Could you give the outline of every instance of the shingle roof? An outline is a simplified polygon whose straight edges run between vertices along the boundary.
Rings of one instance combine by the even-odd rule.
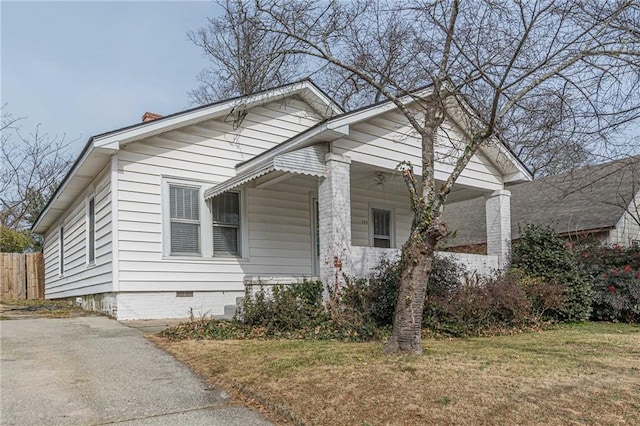
[[[640,190],[640,155],[604,164],[591,166],[568,173],[550,176],[507,187],[511,192],[512,238],[519,238],[519,228],[527,224],[534,224],[540,226],[551,226],[560,234],[600,229],[609,229],[614,227],[633,198]],[[445,209],[444,219],[450,230],[456,230],[458,235],[450,241],[446,241],[448,246],[457,246],[482,243],[486,242],[485,198],[476,199],[452,204]]]

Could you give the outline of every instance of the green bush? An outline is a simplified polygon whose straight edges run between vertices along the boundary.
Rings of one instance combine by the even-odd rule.
[[[391,262],[384,259],[374,272],[369,281],[371,300],[369,309],[372,318],[378,325],[385,326],[392,325],[399,288],[401,270],[400,261]],[[460,283],[461,277],[465,274],[465,269],[450,258],[436,255],[427,286],[427,295],[444,295],[451,289],[457,287]]]
[[[262,288],[253,296],[247,294],[240,310],[244,325],[251,328],[254,335],[258,333],[261,337],[278,338],[333,339],[351,341],[369,340],[379,337],[379,331],[369,316],[367,307],[369,302],[368,287],[362,280],[347,280],[347,285],[338,291],[330,294],[327,305],[323,305],[323,284],[318,281],[283,286],[279,285],[273,286],[270,296]]]
[[[22,253],[28,250],[34,249],[36,245],[32,237],[29,233],[22,231],[18,231],[1,226],[0,227],[0,252],[11,253]]]
[[[322,301],[323,284],[318,281],[309,281],[291,285],[277,285],[271,286],[271,294],[265,293],[265,288],[261,286],[254,296],[247,292],[241,307],[242,320],[247,326],[264,327],[267,333],[276,332],[287,332],[314,325],[327,319]]]
[[[603,321],[616,321],[640,323],[640,247],[634,247],[624,248],[618,245],[610,246],[602,246],[598,243],[581,246],[577,252],[579,260],[589,272],[593,281],[593,288],[595,295],[593,303],[592,319]]]
[[[584,321],[589,319],[593,298],[592,281],[590,277],[576,259],[571,250],[566,246],[566,242],[561,238],[549,227],[538,227],[528,224],[520,237],[513,245],[512,266],[521,270],[528,276],[543,279],[548,283],[561,286],[563,290],[564,300],[562,306],[548,313],[561,321]]]

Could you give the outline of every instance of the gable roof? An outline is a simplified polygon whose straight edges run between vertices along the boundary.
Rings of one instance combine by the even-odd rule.
[[[558,234],[568,234],[611,229],[615,227],[627,207],[640,190],[640,155],[599,165],[590,166],[567,173],[540,178],[529,182],[513,185],[506,188],[511,191],[511,216],[512,238],[519,238],[519,228],[527,224],[533,224],[539,226],[552,226]],[[486,243],[485,198],[480,198],[453,204],[445,208],[444,219],[450,230],[457,230],[457,235],[448,245],[453,246]]]
[[[31,230],[36,233],[44,233],[71,205],[97,175],[108,164],[111,156],[119,150],[122,145],[214,118],[227,115],[237,110],[242,110],[296,95],[301,97],[317,112],[325,119],[344,112],[341,108],[310,80],[306,79],[246,96],[241,96],[182,111],[153,120],[132,125],[90,137],[81,152],[65,177],[36,219]]]
[[[278,155],[312,145],[319,142],[325,142],[334,140],[349,134],[349,126],[359,123],[371,118],[378,116],[398,108],[391,100],[386,100],[334,116],[316,125],[255,157],[238,164],[236,168],[238,173],[245,173],[270,161]],[[498,160],[496,165],[505,176],[504,183],[528,181],[532,179],[531,173],[523,162],[500,140],[494,139],[492,144],[481,147],[481,151],[485,151]],[[425,87],[401,98],[402,103],[408,103],[417,98],[424,97],[431,91],[431,87]]]

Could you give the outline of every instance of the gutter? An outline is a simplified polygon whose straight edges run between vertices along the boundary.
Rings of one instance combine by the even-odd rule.
[[[78,168],[85,162],[87,157],[93,152],[93,141],[94,137],[90,137],[80,154],[76,159],[62,181],[58,186],[55,191],[39,214],[31,227],[31,231],[34,232],[39,225],[41,220],[46,214],[53,203],[60,195],[66,187],[70,179],[76,173]]]

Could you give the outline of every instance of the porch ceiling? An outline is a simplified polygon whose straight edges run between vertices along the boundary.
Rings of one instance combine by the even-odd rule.
[[[384,185],[386,191],[408,193],[402,174],[396,170],[386,169],[359,162],[351,162],[351,183],[352,187],[375,189],[379,187],[380,184]],[[476,198],[484,196],[492,192],[456,183],[447,198],[447,204]],[[436,188],[443,184],[443,181],[436,180]],[[420,181],[419,175],[417,180]]]

